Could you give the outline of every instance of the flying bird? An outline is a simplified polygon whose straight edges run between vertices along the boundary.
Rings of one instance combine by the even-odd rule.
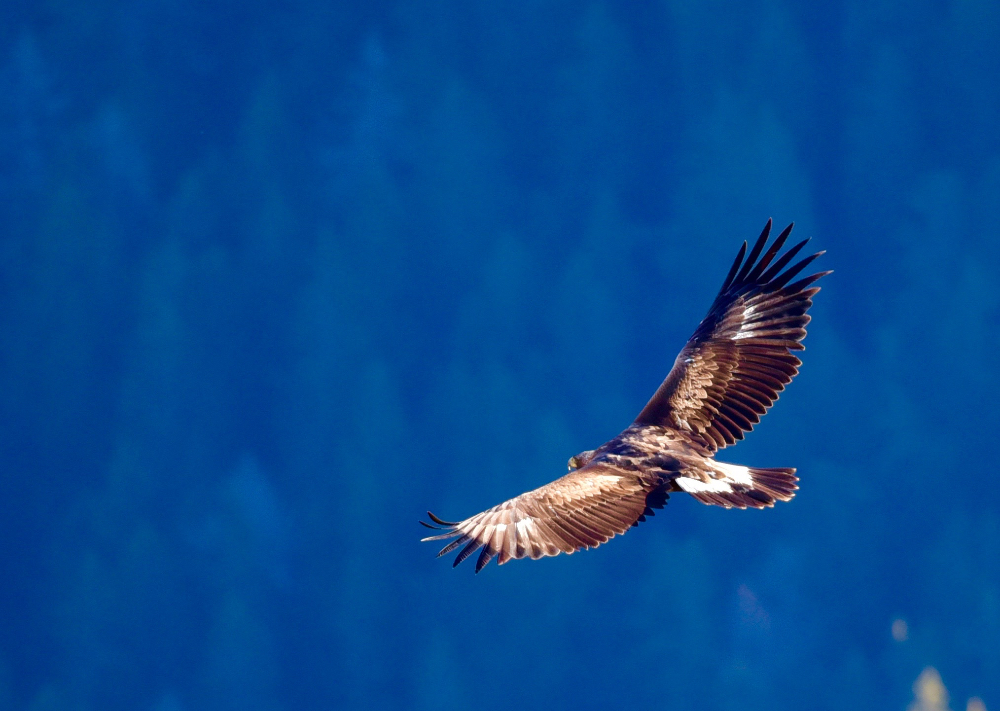
[[[764,253],[772,227],[770,218],[751,250],[745,241],[708,313],[679,354],[669,374],[636,418],[621,434],[595,449],[570,457],[568,475],[458,522],[446,522],[428,511],[432,523],[419,522],[442,533],[421,539],[425,541],[452,539],[437,555],[441,556],[460,548],[454,566],[481,550],[475,567],[477,574],[496,556],[499,564],[526,557],[534,559],[593,548],[639,524],[665,505],[670,493],[686,492],[702,503],[729,508],[764,508],[792,498],[798,487],[794,468],[756,468],[716,461],[715,452],[744,438],[796,374],[801,362],[792,352],[802,350],[810,305],[820,288],[814,285],[829,270],[791,281],[823,251],[787,266],[809,240],[800,242],[778,256],[793,227],[787,226]]]

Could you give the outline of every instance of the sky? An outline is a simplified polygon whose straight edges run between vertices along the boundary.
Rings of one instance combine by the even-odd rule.
[[[1000,308],[1000,7],[986,0],[792,2],[788,0],[374,3],[56,0],[0,8],[0,464],[0,711],[396,708],[497,708],[862,709],[1000,709],[1000,493],[993,467]],[[727,511],[675,495],[656,517],[594,551],[483,570],[436,559],[417,522],[428,508],[448,520],[463,518],[562,475],[570,455],[598,446],[632,422],[707,309],[742,241],[754,239],[769,217],[827,253],[800,374],[748,439],[718,456],[729,463],[798,468],[801,489],[793,500],[764,511]]]

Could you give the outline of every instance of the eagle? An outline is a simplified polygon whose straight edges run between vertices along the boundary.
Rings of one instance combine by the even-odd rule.
[[[432,523],[419,523],[441,532],[422,541],[451,540],[439,551],[439,557],[458,549],[454,567],[481,549],[475,568],[478,574],[495,556],[499,564],[526,557],[533,559],[594,548],[644,521],[665,505],[671,493],[683,492],[706,504],[729,508],[766,508],[793,498],[798,487],[795,468],[758,468],[726,463],[714,459],[717,451],[742,439],[774,403],[802,364],[793,352],[802,350],[812,299],[821,289],[814,284],[831,271],[819,272],[793,281],[822,251],[787,266],[810,240],[805,239],[779,255],[794,225],[786,227],[765,251],[772,227],[770,218],[750,251],[744,241],[710,309],[676,359],[668,375],[634,421],[622,433],[597,448],[570,457],[568,474],[539,488],[527,492],[459,522],[447,522],[428,511]]]

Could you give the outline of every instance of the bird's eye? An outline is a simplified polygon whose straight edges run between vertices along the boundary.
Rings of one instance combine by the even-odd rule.
[[[568,461],[568,470],[572,471],[578,468],[577,459],[575,455],[570,457]]]

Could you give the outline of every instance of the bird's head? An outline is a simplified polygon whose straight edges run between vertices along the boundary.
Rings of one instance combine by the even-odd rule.
[[[587,450],[571,457],[568,461],[568,469],[571,471],[581,468],[590,462],[594,456],[595,450]]]

